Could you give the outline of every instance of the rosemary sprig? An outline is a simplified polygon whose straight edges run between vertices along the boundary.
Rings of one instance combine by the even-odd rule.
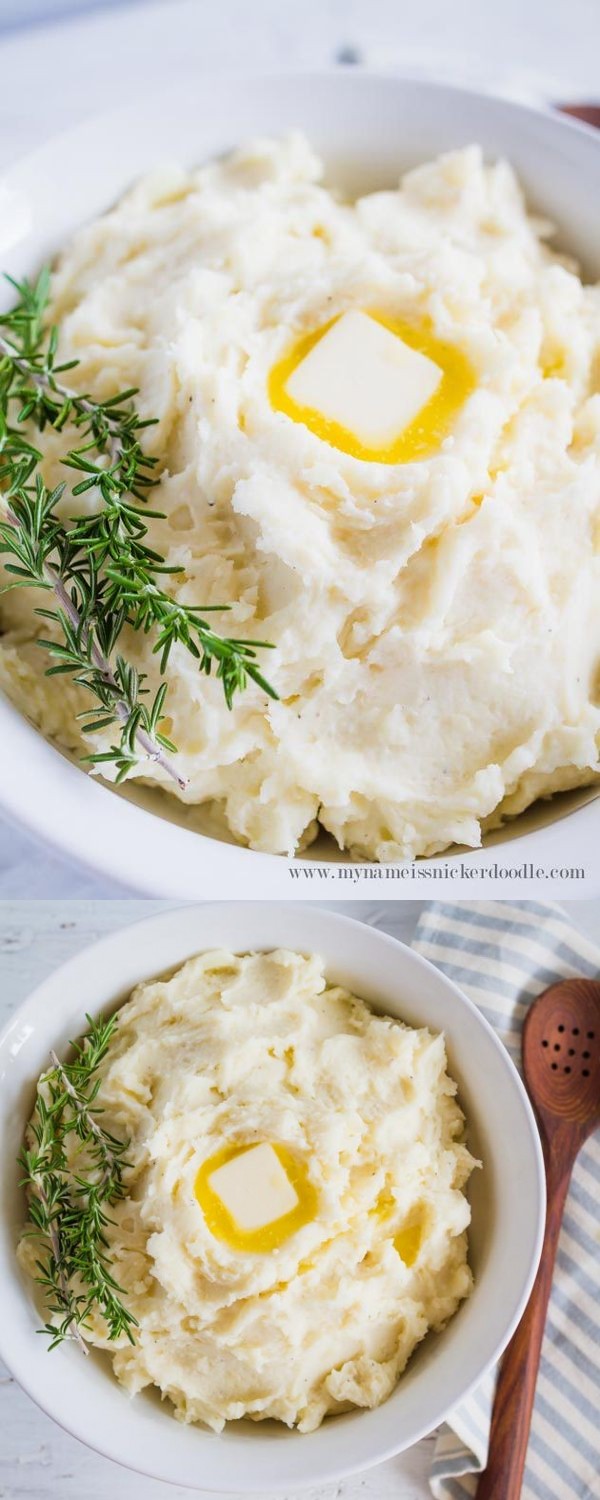
[[[45,327],[50,274],[46,268],[34,284],[9,279],[19,298],[12,310],[0,318],[0,490],[3,494],[6,519],[0,521],[0,552],[7,555],[8,588],[34,586],[54,593],[54,606],[34,611],[58,628],[59,639],[37,639],[53,660],[47,675],[67,673],[94,697],[94,706],[79,715],[87,735],[118,726],[119,739],[107,750],[83,757],[92,764],[113,762],[118,782],[144,757],[157,762],[183,788],[186,784],[168,757],[177,750],[161,729],[168,683],[164,679],[150,704],[146,679],[117,649],[124,626],[153,636],[163,680],[174,645],[183,645],[207,676],[215,669],[229,707],[250,678],[273,699],[278,695],[257,667],[256,651],[270,648],[270,643],[223,636],[212,630],[204,616],[229,606],[182,606],[160,586],[160,576],[180,573],[147,544],[148,520],[163,515],[147,506],[148,491],[156,484],[157,459],[144,453],[139,437],[154,422],[141,419],[131,404],[137,390],[129,389],[103,402],[71,390],[58,378],[77,365],[77,359],[57,364],[58,329]],[[95,491],[97,503],[91,513],[71,515],[65,523],[56,511],[66,492],[66,482],[49,491],[40,472],[42,455],[25,434],[25,424],[61,432],[67,425],[78,430],[79,442],[62,456],[63,465],[82,476],[69,492],[73,500],[87,491]]]
[[[124,1333],[132,1344],[137,1321],[121,1301],[122,1290],[112,1274],[106,1229],[110,1221],[106,1208],[127,1194],[123,1182],[127,1145],[105,1130],[98,1121],[102,1111],[94,1106],[101,1080],[96,1076],[114,1033],[117,1018],[95,1022],[88,1015],[89,1031],[76,1047],[74,1061],[64,1064],[51,1052],[52,1067],[39,1081],[34,1114],[29,1126],[36,1144],[22,1151],[18,1160],[25,1173],[22,1184],[28,1188],[28,1218],[33,1228],[28,1231],[41,1245],[35,1281],[42,1287],[50,1316],[43,1329],[52,1349],[68,1338],[74,1339],[85,1354],[89,1351],[81,1333],[94,1309],[100,1311],[105,1320],[111,1342]],[[75,1134],[77,1141],[76,1152],[69,1151],[68,1140]],[[81,1158],[81,1170],[77,1170],[77,1157]]]

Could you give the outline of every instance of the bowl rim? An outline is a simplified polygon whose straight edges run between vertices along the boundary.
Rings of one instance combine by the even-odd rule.
[[[482,1381],[503,1352],[525,1310],[536,1275],[543,1246],[546,1205],[545,1171],[542,1147],[532,1106],[521,1078],[503,1042],[475,1004],[443,970],[401,940],[369,923],[321,906],[277,902],[280,911],[286,906],[299,931],[298,948],[303,952],[301,928],[315,919],[335,936],[338,953],[344,953],[344,939],[366,939],[424,976],[432,976],[473,1023],[487,1035],[510,1084],[525,1127],[534,1179],[535,1227],[527,1273],[520,1272],[520,1292],[510,1319],[476,1374],[459,1385],[451,1400],[439,1401],[407,1442],[396,1443],[393,1437],[361,1460],[326,1466],[307,1477],[273,1483],[250,1480],[239,1493],[276,1493],[288,1485],[298,1491],[337,1481],[391,1458],[431,1433]],[[45,976],[9,1018],[0,1035],[0,1082],[4,1076],[3,1061],[7,1047],[15,1055],[15,1037],[30,1034],[38,1017],[48,1015],[47,1001],[57,990],[62,999],[51,1019],[58,1032],[68,1021],[72,995],[76,992],[78,971],[94,964],[96,973],[103,973],[103,959],[117,954],[122,965],[126,949],[142,956],[146,950],[144,939],[151,932],[185,929],[186,957],[207,950],[206,941],[193,944],[193,918],[200,912],[213,914],[215,906],[246,919],[249,926],[266,927],[274,918],[268,902],[247,902],[191,903],[156,912],[119,928],[83,948]],[[65,1416],[61,1403],[61,1381],[49,1382],[42,1359],[38,1364],[9,1320],[8,1326],[0,1321],[0,1355],[26,1394],[59,1426],[93,1450],[135,1472],[178,1485],[191,1484],[187,1479],[130,1457],[130,1450],[118,1438],[98,1436],[86,1411]],[[8,1250],[0,1242],[0,1275],[23,1311],[27,1297],[27,1277],[20,1276],[13,1242]],[[157,974],[156,967],[148,973],[141,956],[136,958],[136,970],[143,971],[143,978],[126,979],[122,1003],[135,983]],[[204,1492],[230,1494],[231,1482],[203,1484]],[[255,951],[268,951],[268,945],[259,940]],[[109,981],[113,997],[118,983],[116,976]],[[376,1410],[384,1411],[394,1393]],[[249,951],[247,942],[236,951]],[[176,959],[178,967],[186,958]]]
[[[216,891],[223,896],[243,894],[248,878],[257,879],[266,894],[288,895],[287,866],[298,862],[298,855],[270,854],[183,825],[115,794],[113,788],[72,761],[0,692],[0,720],[6,752],[19,774],[0,779],[0,809],[6,818],[54,851],[99,877],[117,882],[122,887],[142,895],[200,899]],[[464,99],[490,112],[500,109],[509,118],[523,121],[530,130],[541,123],[558,140],[578,140],[600,154],[600,133],[590,125],[549,105],[523,102],[465,84],[378,67],[354,66],[350,69],[330,66],[249,71],[239,68],[223,71],[218,77],[256,87],[308,86],[313,81],[348,91],[375,84],[394,90],[415,90],[459,106]],[[149,108],[151,96],[142,86],[127,104],[92,114],[16,159],[0,173],[0,185],[18,189],[20,177],[41,169],[52,153],[94,138],[99,131],[134,117],[140,108]],[[556,837],[554,830],[567,820],[575,844],[592,843],[592,832],[600,829],[600,788],[594,797],[592,782],[587,803],[564,811],[540,828],[515,832],[521,815],[511,821],[510,864],[536,853],[550,860],[564,849],[564,829]],[[467,850],[456,856],[453,848],[426,859],[432,869],[457,856],[491,878],[499,843]],[[600,867],[595,882],[587,882],[587,894],[600,893]],[[168,85],[164,97],[180,98],[182,86]],[[158,845],[158,875],[148,850]],[[190,71],[183,83],[184,94],[192,88],[194,74]],[[177,870],[184,865],[191,889],[185,886]],[[329,861],[317,857],[309,862],[325,870]],[[361,864],[344,851],[343,858],[348,865]]]
[[[589,122],[568,112],[551,100],[528,100],[505,94],[498,88],[478,88],[474,84],[378,65],[359,63],[346,66],[332,62],[327,64],[280,68],[275,66],[249,70],[241,66],[219,68],[219,79],[227,83],[282,84],[314,80],[323,81],[342,80],[352,88],[352,80],[363,79],[394,85],[407,86],[428,92],[464,98],[508,107],[511,112],[536,120],[541,117],[572,134],[580,135],[600,149],[600,129]],[[148,104],[150,96],[147,88],[142,86],[135,89],[127,103],[86,114],[74,124],[63,127],[45,140],[7,162],[0,172],[0,184],[11,184],[13,173],[18,173],[46,157],[48,150],[72,141],[73,137],[115,118],[122,118],[135,113],[140,105]],[[170,84],[163,92],[177,100],[181,93],[181,85]],[[197,75],[204,84],[207,76],[194,74],[190,71],[182,82],[186,88]]]

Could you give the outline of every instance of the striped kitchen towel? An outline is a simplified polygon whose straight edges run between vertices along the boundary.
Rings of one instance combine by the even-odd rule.
[[[584,1147],[575,1166],[561,1236],[541,1362],[521,1500],[598,1500],[600,1489],[600,1138],[594,1137]],[[414,946],[462,988],[496,1030],[519,1068],[521,1027],[530,1002],[555,979],[571,976],[600,977],[600,951],[572,926],[559,906],[504,901],[484,903],[429,903],[418,923]],[[436,1500],[467,1500],[475,1494],[480,1471],[485,1467],[494,1383],[493,1374],[455,1410],[437,1434],[429,1483]]]

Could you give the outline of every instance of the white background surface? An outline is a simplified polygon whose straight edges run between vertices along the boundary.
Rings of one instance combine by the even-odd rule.
[[[160,110],[160,83],[167,76],[216,71],[329,65],[350,49],[363,62],[488,86],[524,99],[592,99],[600,93],[597,70],[600,23],[600,0],[446,0],[301,0],[195,0],[127,0],[0,0],[0,169],[52,134],[130,97],[137,90],[155,88]],[[0,821],[0,897],[115,897],[127,893],[57,858],[27,837]]]
[[[0,1496],[5,1500],[108,1500],[191,1500],[194,1492],[143,1479],[90,1452],[52,1423],[12,1381],[0,1363]],[[0,903],[0,1026],[49,971],[100,936],[174,903],[125,902],[7,902]],[[426,1500],[430,1493],[426,1477],[432,1440],[426,1440],[399,1458],[335,1486],[306,1494],[306,1500]],[[359,903],[354,904],[352,916],[375,924],[405,941],[410,941],[423,903]],[[600,902],[577,902],[568,907],[570,918],[592,939],[600,936]],[[331,909],[348,910],[342,903],[329,903]],[[289,1493],[284,1500],[295,1500]]]

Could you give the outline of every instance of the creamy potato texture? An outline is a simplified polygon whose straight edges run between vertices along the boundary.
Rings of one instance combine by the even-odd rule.
[[[593,781],[599,772],[600,548],[600,294],[546,247],[548,228],[529,216],[509,165],[484,163],[479,147],[461,150],[407,173],[399,188],[348,202],[321,182],[322,168],[301,136],[261,142],[191,173],[172,167],[140,182],[112,212],[80,231],[60,259],[52,282],[53,314],[61,324],[61,355],[81,360],[73,380],[103,397],[136,385],[141,414],[160,418],[146,438],[162,465],[150,538],[183,572],[168,585],[186,603],[232,606],[210,618],[221,631],[275,644],[260,662],[280,696],[274,704],[254,685],[227,711],[220,684],[206,679],[181,647],[171,656],[167,731],[177,745],[189,804],[211,803],[234,838],[259,850],[287,853],[311,842],[320,825],[352,852],[383,860],[436,852],[456,841],[476,847],[483,830],[546,794]],[[367,313],[456,364],[438,426],[420,443],[391,448],[403,461],[369,461],[330,442],[317,420],[310,426],[273,402],[273,375],[297,345],[351,310]],[[88,704],[64,678],[45,681],[29,592],[4,599],[3,677],[10,695],[52,736],[81,751],[74,714]],[[157,661],[147,640],[125,640],[127,653],[158,686]],[[65,441],[46,431],[41,440],[49,483],[66,477],[57,460]],[[161,782],[165,773],[142,762],[134,774]]]
[[[416,1345],[430,1329],[441,1329],[471,1289],[466,1232],[471,1212],[463,1189],[474,1163],[464,1143],[464,1121],[446,1065],[444,1038],[373,1014],[361,1000],[326,982],[319,958],[281,951],[240,957],[216,950],[190,960],[169,980],[143,984],[123,1008],[102,1072],[99,1099],[105,1128],[130,1141],[126,1199],[112,1206],[108,1232],[115,1274],[139,1323],[135,1346],[108,1344],[99,1316],[85,1335],[95,1346],[111,1350],[116,1377],[133,1393],[153,1384],[173,1403],[176,1417],[221,1429],[226,1420],[272,1417],[310,1432],[331,1412],[378,1405],[390,1394]],[[209,1225],[202,1210],[202,1170],[226,1148],[273,1145],[300,1192],[300,1210],[274,1247],[250,1251],[229,1242],[218,1221]],[[32,1270],[35,1245],[25,1238],[19,1253]]]

